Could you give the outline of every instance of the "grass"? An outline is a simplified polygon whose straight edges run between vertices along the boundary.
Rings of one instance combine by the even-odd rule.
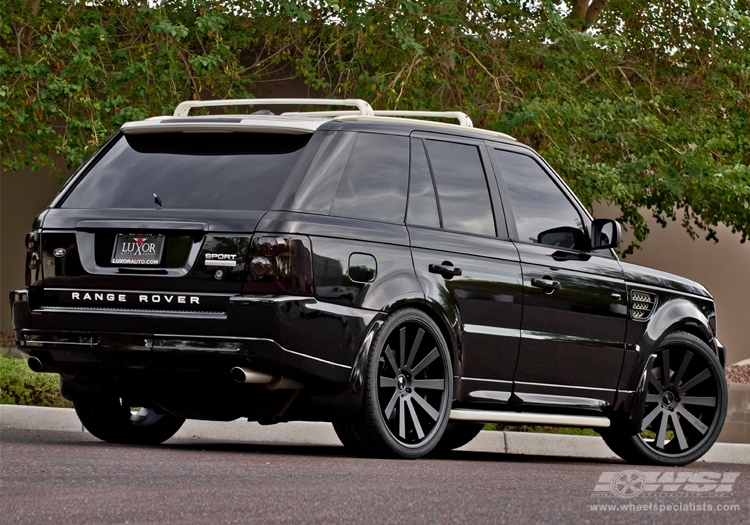
[[[589,436],[600,436],[593,429],[587,428],[556,427],[554,426],[528,425],[487,424],[483,429],[488,430],[520,432],[542,433]]]
[[[42,373],[35,373],[29,369],[26,360],[7,356],[3,354],[0,358],[0,404],[4,404],[70,408],[73,404],[60,395],[60,376],[56,374]]]

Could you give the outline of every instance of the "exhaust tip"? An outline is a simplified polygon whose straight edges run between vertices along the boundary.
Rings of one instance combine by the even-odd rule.
[[[238,383],[246,383],[246,375],[244,369],[240,367],[233,367],[230,372],[231,377]]]
[[[27,363],[29,367],[32,371],[37,372],[37,373],[42,372],[43,366],[42,362],[37,358],[35,357],[29,357]]]

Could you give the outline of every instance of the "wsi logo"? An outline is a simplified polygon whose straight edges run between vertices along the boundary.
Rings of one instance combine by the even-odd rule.
[[[602,472],[593,492],[608,492],[620,498],[632,498],[642,494],[687,492],[691,493],[714,492],[731,492],[734,484],[740,473],[736,472],[727,472],[723,473],[706,471],[697,472],[677,471],[655,471],[643,472],[635,470],[626,470],[614,472]]]

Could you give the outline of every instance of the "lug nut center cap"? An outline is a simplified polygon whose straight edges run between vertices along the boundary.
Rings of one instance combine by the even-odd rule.
[[[664,392],[662,398],[662,404],[666,406],[671,406],[675,401],[675,395],[671,392]]]
[[[405,376],[402,374],[398,376],[397,381],[397,386],[400,391],[403,391],[406,387],[406,380]]]

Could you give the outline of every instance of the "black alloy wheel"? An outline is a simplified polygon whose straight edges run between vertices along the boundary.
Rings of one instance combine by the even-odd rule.
[[[101,400],[86,402],[74,402],[74,407],[79,418],[84,426],[92,435],[106,442],[130,444],[153,445],[161,443],[173,436],[181,427],[185,419],[164,412],[157,408],[147,407],[134,407],[139,410],[132,409],[128,401],[115,397],[107,397]]]
[[[387,318],[373,343],[365,384],[362,412],[353,418],[333,423],[334,427],[345,445],[361,453],[381,456],[420,457],[430,452],[440,441],[448,421],[453,392],[452,369],[448,348],[438,328],[430,317],[417,309],[405,309],[396,312]]]
[[[702,341],[693,335],[685,332],[674,332],[666,337],[660,346],[652,368],[647,373],[648,383],[645,408],[640,433],[624,438],[616,436],[617,428],[607,431],[602,435],[615,452],[631,462],[669,465],[683,465],[694,461],[703,455],[717,439],[723,425],[727,408],[727,387],[723,369],[713,351]]]

